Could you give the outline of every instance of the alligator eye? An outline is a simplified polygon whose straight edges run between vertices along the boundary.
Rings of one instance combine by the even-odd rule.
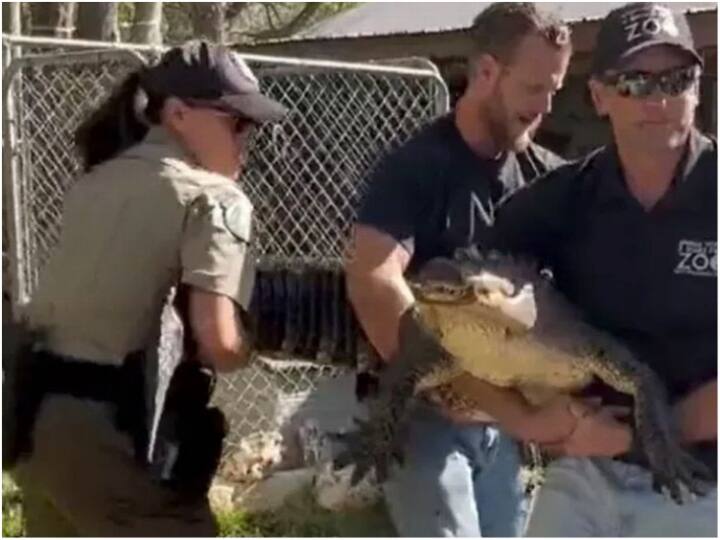
[[[551,269],[547,268],[542,268],[539,273],[542,278],[547,281],[553,281],[554,277],[554,275]]]

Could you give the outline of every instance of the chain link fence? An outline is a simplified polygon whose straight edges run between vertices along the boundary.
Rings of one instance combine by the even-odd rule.
[[[8,219],[13,279],[13,305],[23,304],[29,297],[37,281],[39,269],[45,264],[59,236],[64,194],[80,171],[80,162],[72,143],[74,130],[85,117],[87,112],[99,104],[118,79],[141,65],[143,61],[133,53],[108,51],[93,53],[68,53],[54,58],[41,56],[23,58],[11,64],[5,74],[9,81],[8,87],[5,130],[9,145],[7,156],[10,182],[6,190],[8,204],[5,210]]]
[[[449,108],[447,88],[430,62],[414,60],[401,65],[347,64],[250,56],[246,58],[259,76],[263,91],[288,106],[290,112],[280,125],[262,127],[255,137],[243,184],[256,209],[256,248],[261,258],[324,263],[340,260],[367,172],[390,147],[403,141],[421,125]],[[3,38],[3,57],[5,62],[3,144],[3,294],[9,291],[14,310],[22,307],[31,295],[39,274],[59,236],[63,195],[79,174],[79,161],[72,144],[73,130],[125,75],[157,57],[157,50],[134,48],[86,51],[49,41],[14,40]],[[323,379],[343,373],[343,368],[292,358],[282,360],[262,358],[252,367],[221,379],[216,398],[231,421],[230,448],[246,434],[275,428]]]

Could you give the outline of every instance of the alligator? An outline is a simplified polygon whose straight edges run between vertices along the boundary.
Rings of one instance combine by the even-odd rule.
[[[474,250],[458,250],[454,258],[431,259],[410,282],[416,303],[401,316],[398,353],[382,371],[379,394],[371,406],[368,420],[354,419],[358,429],[338,435],[345,447],[334,460],[336,469],[355,464],[352,482],[360,481],[374,466],[378,481],[384,481],[393,462],[402,462],[405,420],[412,398],[427,392],[440,389],[452,407],[472,409],[472,396],[457,394],[448,384],[463,372],[496,386],[518,390],[531,404],[540,405],[561,394],[576,394],[598,379],[617,391],[632,396],[636,451],[652,473],[655,489],[669,493],[673,500],[681,504],[688,493],[704,494],[713,478],[711,471],[680,445],[663,383],[647,365],[638,361],[626,346],[608,334],[588,324],[577,309],[554,288],[551,277],[531,261],[498,253],[482,254]]]

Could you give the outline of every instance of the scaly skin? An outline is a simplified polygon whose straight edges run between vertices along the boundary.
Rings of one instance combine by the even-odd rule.
[[[359,481],[374,465],[379,481],[385,480],[392,459],[402,460],[403,432],[409,401],[421,392],[440,387],[448,391],[447,383],[464,372],[497,386],[518,389],[530,403],[541,404],[557,395],[578,392],[596,377],[616,390],[633,396],[635,428],[639,449],[646,459],[658,489],[665,488],[676,502],[682,503],[684,488],[695,494],[704,494],[713,474],[680,446],[663,384],[649,367],[637,361],[628,349],[610,336],[586,324],[578,313],[531,264],[498,255],[483,259],[475,253],[463,252],[453,261],[443,259],[430,261],[413,287],[417,303],[401,318],[398,354],[389,364],[382,378],[379,397],[372,407],[369,422],[356,421],[360,429],[342,437],[348,448],[336,459],[336,467],[356,463],[353,481]],[[460,408],[473,408],[472,396],[453,395],[453,402]]]

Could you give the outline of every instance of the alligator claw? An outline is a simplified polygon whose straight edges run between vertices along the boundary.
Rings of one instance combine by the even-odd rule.
[[[701,462],[681,447],[666,447],[664,459],[660,462],[661,466],[650,466],[653,470],[653,485],[656,491],[661,492],[665,489],[676,504],[684,504],[689,496],[703,496],[707,494],[714,484],[714,476],[707,466]],[[649,455],[657,452],[648,451]]]
[[[708,493],[710,488],[715,482],[715,475],[710,469],[679,444],[677,436],[671,425],[663,421],[667,416],[666,405],[658,399],[641,401],[645,404],[645,409],[641,415],[642,425],[638,431],[642,448],[647,459],[649,468],[653,475],[653,488],[659,492],[667,491],[668,495],[678,504],[684,504],[688,498],[695,495],[702,496]]]

